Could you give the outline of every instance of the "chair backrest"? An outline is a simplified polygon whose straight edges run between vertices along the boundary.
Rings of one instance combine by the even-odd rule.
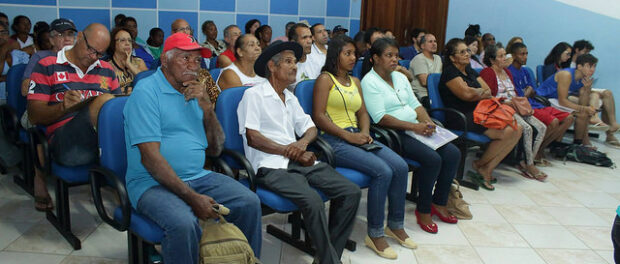
[[[224,148],[236,151],[244,155],[243,137],[239,133],[239,128],[237,112],[237,108],[242,98],[244,93],[249,87],[245,86],[240,87],[235,87],[223,90],[217,100],[215,109],[217,117],[222,127],[225,137]],[[225,161],[233,168],[242,168],[235,160],[224,157]]]
[[[536,84],[538,87],[544,81],[543,78],[543,71],[544,65],[540,65],[536,66],[536,74],[537,79]]]
[[[22,96],[21,91],[21,87],[23,75],[27,64],[18,64],[11,67],[8,72],[6,78],[6,90],[8,94],[7,99],[7,104],[15,110],[17,114],[18,118],[22,115],[26,108],[26,97]]]
[[[538,86],[538,82],[536,78],[535,77],[534,73],[532,69],[526,66],[522,66],[526,71],[528,75],[528,79],[534,80],[534,82],[533,82],[535,86]],[[532,88],[537,88],[535,87],[534,87]]]
[[[217,60],[218,56],[214,56],[210,59],[210,63],[208,69],[215,69],[216,67]]]
[[[364,61],[358,60],[355,65],[352,71],[352,76],[357,77],[355,78],[361,79],[362,66],[363,62]]]
[[[221,72],[222,68],[213,68],[209,70],[209,72],[211,75],[214,81],[217,82],[219,76]]]
[[[475,68],[474,70],[479,74],[483,69],[484,68]]]
[[[313,91],[315,80],[306,80],[298,83],[295,89],[295,96],[297,97],[300,104],[306,114],[312,115],[313,101]]]
[[[135,87],[139,80],[140,80],[151,75],[156,72],[156,69],[151,69],[153,70],[149,70],[141,72],[137,74],[132,82],[132,87],[136,88]]]
[[[159,59],[155,60],[150,64],[152,65],[147,65],[147,67],[151,70],[156,70],[157,68],[157,67],[161,66],[161,60]]]
[[[399,60],[399,64],[407,69],[409,69],[410,65],[410,61],[412,60]]]
[[[438,87],[441,75],[440,73],[433,73],[428,75],[427,79],[427,83],[428,93],[431,104],[431,109],[436,108],[444,108],[443,102],[439,93]],[[430,115],[434,118],[443,123],[445,120],[445,114],[441,111],[435,111]]]
[[[128,98],[127,96],[114,98],[108,101],[103,105],[99,113],[98,122],[98,137],[100,153],[100,165],[114,171],[119,179],[124,182],[127,165],[127,159],[125,141],[123,109]]]

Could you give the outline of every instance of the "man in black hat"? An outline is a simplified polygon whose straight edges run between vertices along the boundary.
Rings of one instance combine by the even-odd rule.
[[[254,66],[255,73],[269,80],[246,90],[237,110],[240,133],[243,137],[245,153],[257,174],[257,183],[289,199],[299,207],[302,213],[307,230],[317,252],[315,259],[320,263],[340,263],[340,258],[352,229],[361,194],[359,187],[338,173],[326,163],[317,162],[313,152],[307,151],[307,146],[317,137],[317,130],[309,115],[305,114],[296,97],[285,88],[296,80],[297,62],[302,56],[302,46],[293,42],[276,42],[269,46],[259,57]],[[321,190],[331,200],[330,223],[328,224],[323,200],[314,188]],[[298,141],[295,136],[301,137]]]
[[[332,38],[334,38],[338,36],[339,35],[345,35],[348,31],[348,29],[344,28],[340,25],[338,25],[334,27],[332,31],[333,33]]]

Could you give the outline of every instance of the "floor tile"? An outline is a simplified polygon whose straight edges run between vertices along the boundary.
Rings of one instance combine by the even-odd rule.
[[[556,248],[579,249],[584,249],[588,247],[564,227],[556,225],[514,225],[515,228],[523,238],[525,238],[531,247],[538,248]]]
[[[422,264],[445,263],[474,264],[482,264],[482,261],[474,249],[468,246],[456,246],[434,245],[420,245],[419,248],[414,251],[417,259],[417,263]]]
[[[482,191],[477,191],[467,188],[461,186],[460,190],[463,195],[463,199],[470,204],[488,204],[490,203],[488,199],[483,195]]]
[[[485,247],[476,247],[476,251],[485,263],[492,264],[520,264],[524,263],[531,264],[545,264],[545,262],[533,249],[529,248],[507,248]]]
[[[587,208],[556,207],[543,207],[543,209],[553,216],[557,221],[564,225],[589,226],[608,226],[610,221],[611,220],[604,220],[592,212]]]
[[[580,250],[558,249],[537,249],[538,252],[548,264],[603,264],[607,262],[593,251],[589,250]]]
[[[31,223],[25,222],[21,223],[15,222],[4,222],[0,221],[0,250],[4,249],[23,234],[36,223]]]
[[[597,250],[596,253],[600,256],[607,261],[608,264],[613,264],[615,263],[613,258],[614,258],[613,254],[615,253],[612,251],[601,251]]]
[[[606,193],[602,192],[569,192],[570,196],[580,202],[584,205],[589,208],[617,208],[618,205],[620,205],[620,201]],[[615,186],[620,190],[620,185]]]
[[[18,252],[0,251],[0,264],[22,264],[26,263],[31,264],[57,264],[61,262],[65,256],[61,255],[49,254],[27,253],[23,252]]]
[[[529,246],[510,224],[504,223],[492,223],[470,222],[463,222],[458,223],[459,228],[461,229],[466,238],[470,241],[471,245],[485,247],[485,246],[500,247],[527,247]]]
[[[567,192],[575,192],[573,191],[582,192],[596,192],[598,189],[582,179],[572,179],[570,180],[553,178],[549,178],[548,181],[560,189]]]
[[[497,223],[506,223],[506,221],[502,215],[496,210],[494,206],[490,205],[478,204],[470,205],[470,211],[472,212],[473,218],[469,221],[474,222]]]
[[[537,205],[542,206],[548,206],[571,207],[584,207],[584,205],[578,201],[571,197],[570,193],[561,191],[554,192],[544,191],[523,191],[523,193],[532,199]]]
[[[129,262],[125,259],[110,259],[93,257],[73,256],[68,256],[59,264],[89,264],[93,263],[102,264],[124,264]]]
[[[0,212],[3,212],[0,215],[0,221],[20,222],[21,223],[25,222],[34,223],[41,221],[45,218],[45,213],[36,211],[34,208],[34,203],[32,199],[10,199],[0,206]]]
[[[26,252],[43,253],[67,255],[71,253],[73,249],[70,245],[58,231],[46,220],[42,220],[31,228],[20,237],[8,246],[4,250],[13,251]]]
[[[604,209],[596,208],[592,209],[591,207],[590,211],[597,215],[603,220],[609,220],[610,222],[613,221],[613,220],[617,214],[616,209],[608,209],[610,208]]]
[[[449,224],[438,221],[435,222],[438,226],[438,233],[434,234],[427,233],[421,229],[414,219],[410,221],[405,221],[405,228],[411,238],[418,244],[449,245],[469,245],[469,243],[457,225],[453,224]],[[468,222],[470,220],[462,220],[458,223]]]
[[[501,192],[493,191],[489,191],[481,189],[480,192],[482,192],[484,196],[488,199],[490,203],[495,205],[498,204],[521,205],[535,205],[535,203],[527,196],[519,190],[502,190]]]
[[[613,247],[610,236],[611,236],[611,223],[609,227],[595,227],[573,226],[568,226],[567,229],[578,238],[583,242],[590,248],[596,250],[613,250]]]
[[[102,224],[91,234],[86,239],[82,241],[82,249],[73,252],[72,255],[79,256],[97,257],[115,259],[127,259],[128,254],[127,237],[127,232],[121,232],[106,224]]]
[[[600,191],[612,194],[620,194],[620,178],[615,178],[617,179],[609,180],[603,180],[591,181],[590,184],[594,186]]]
[[[542,208],[540,206],[528,205],[517,206],[507,205],[495,205],[495,207],[500,214],[510,223],[515,224],[554,224],[556,225],[560,223],[554,219],[555,218]]]

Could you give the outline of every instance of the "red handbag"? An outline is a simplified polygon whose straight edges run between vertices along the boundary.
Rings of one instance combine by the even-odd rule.
[[[475,123],[479,124],[487,128],[494,129],[503,129],[509,124],[513,129],[517,129],[517,123],[513,116],[515,114],[515,110],[511,107],[507,105],[503,104],[496,98],[482,99],[477,105],[473,113],[473,118]]]

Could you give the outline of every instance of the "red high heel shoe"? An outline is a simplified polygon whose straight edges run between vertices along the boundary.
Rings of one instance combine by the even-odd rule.
[[[415,214],[417,223],[420,227],[423,230],[429,233],[433,233],[434,234],[438,232],[438,228],[436,224],[436,223],[433,222],[432,224],[425,225],[420,222],[419,217],[419,213],[416,209],[415,212]]]
[[[455,216],[451,215],[447,216],[443,216],[432,204],[431,206],[431,216],[434,215],[438,216],[440,220],[446,223],[455,224],[459,221],[458,220]]]

